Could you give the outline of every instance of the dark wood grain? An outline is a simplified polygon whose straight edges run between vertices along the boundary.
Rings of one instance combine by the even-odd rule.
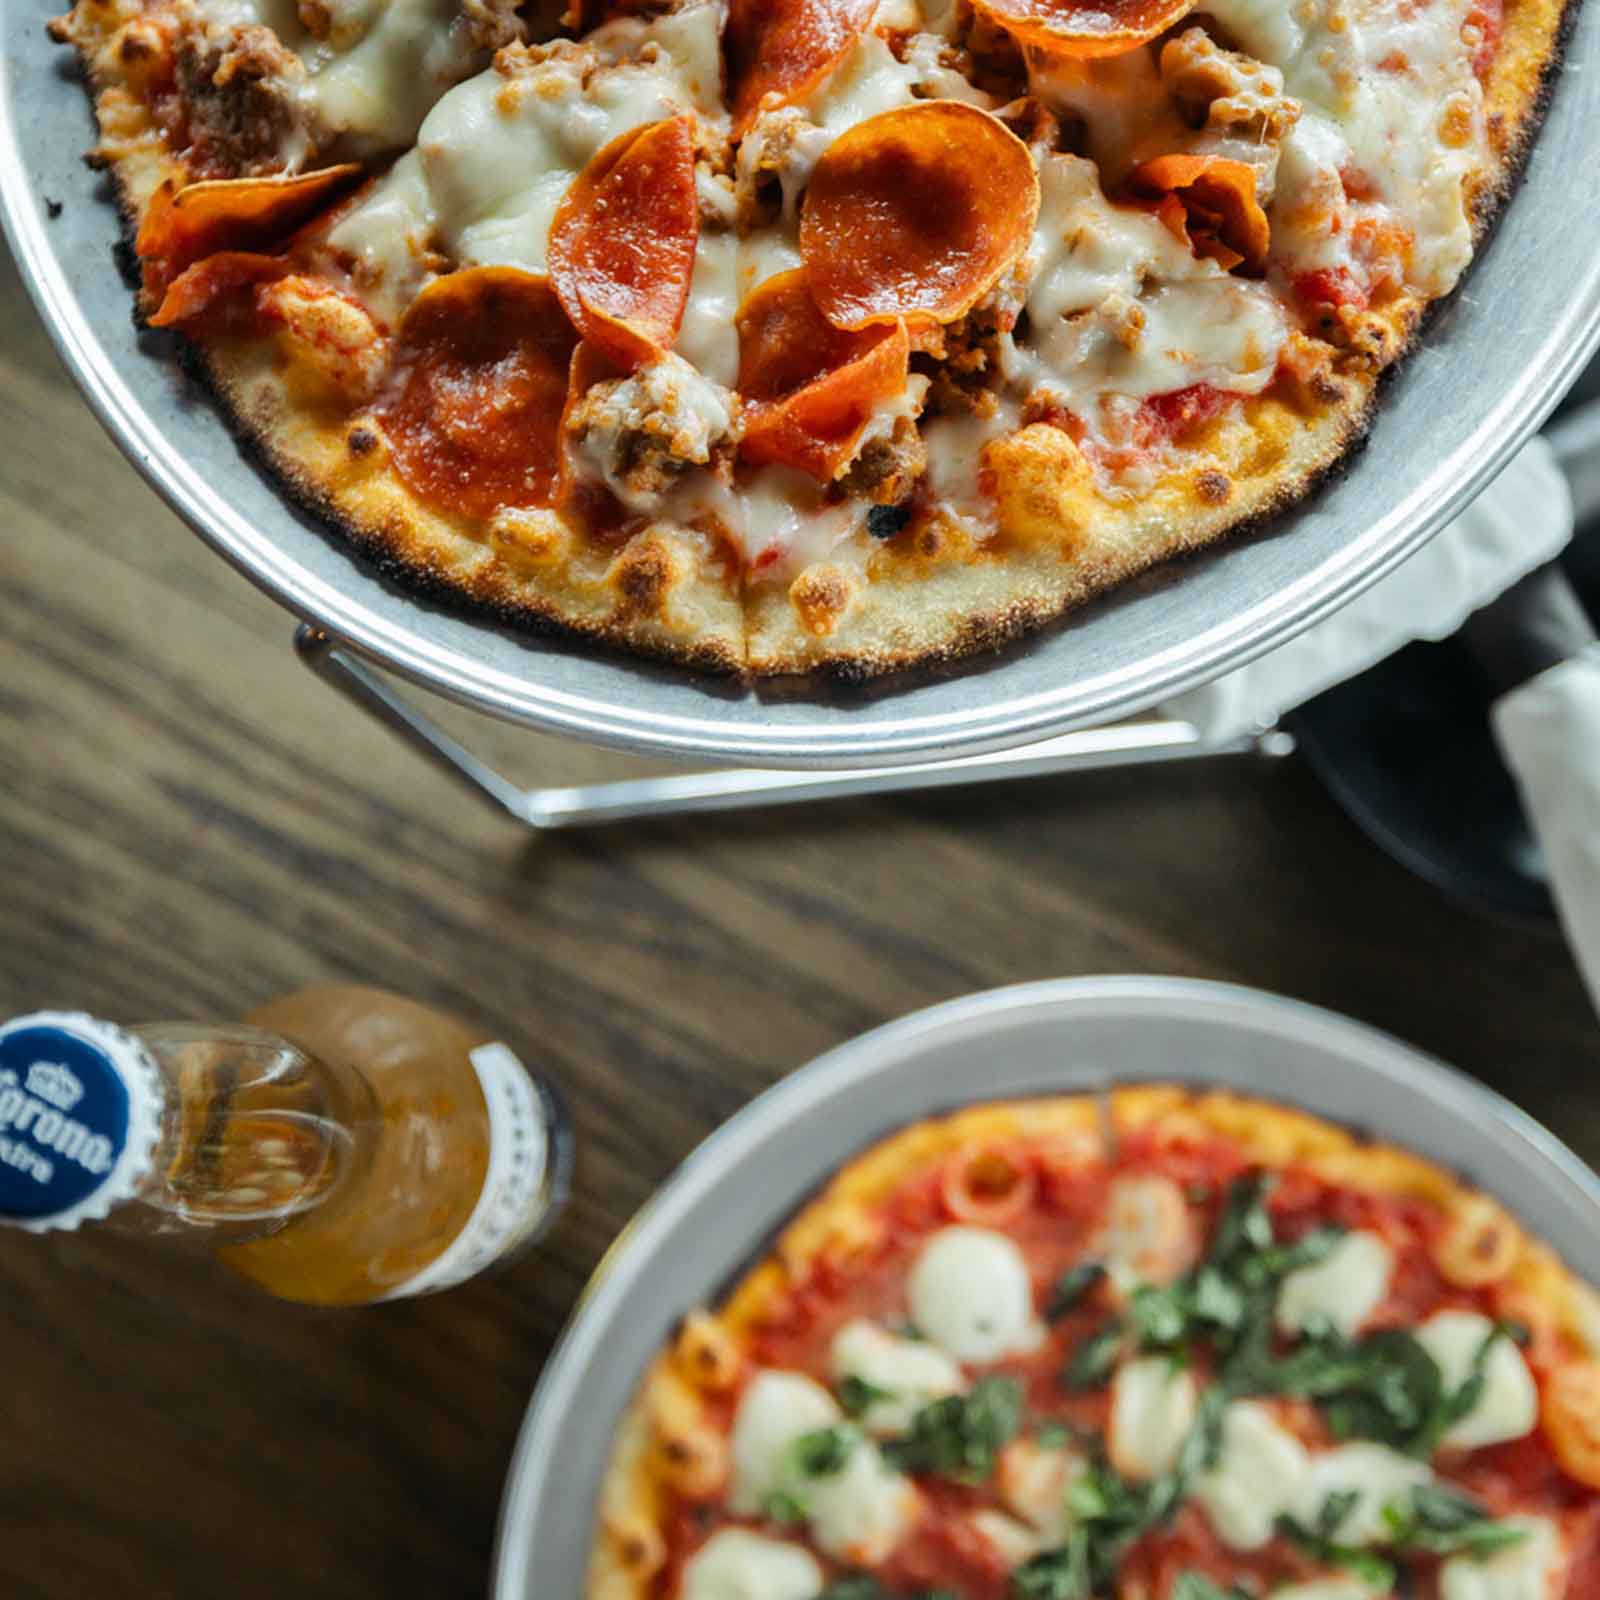
[[[1115,971],[1187,973],[1257,984],[1338,1008],[1395,1032],[1495,1083],[1594,1160],[1600,1156],[1600,1033],[1560,942],[1458,911],[1369,848],[1299,764],[1228,761],[535,840],[494,819],[303,673],[289,656],[290,621],[182,529],[114,451],[66,380],[10,271],[0,281],[0,513],[0,771],[0,1010],[67,1004],[123,1019],[235,1017],[268,995],[317,980],[381,983],[478,1020],[526,1050],[567,1090],[582,1143],[574,1203],[545,1248],[507,1274],[436,1299],[355,1313],[315,1313],[263,1300],[199,1260],[93,1237],[0,1239],[0,1595],[19,1600],[137,1595],[189,1600],[473,1595],[485,1589],[501,1478],[529,1389],[582,1283],[617,1228],[694,1143],[765,1085],[825,1048],[902,1012],[979,988],[1046,975]],[[511,766],[576,780],[641,766],[450,713]]]

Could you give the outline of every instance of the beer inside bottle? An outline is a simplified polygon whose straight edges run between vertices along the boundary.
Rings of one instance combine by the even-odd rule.
[[[564,1197],[571,1143],[553,1094],[506,1046],[444,1014],[381,990],[327,986],[296,992],[261,1007],[242,1024],[151,1024],[124,1029],[77,1014],[37,1013],[0,1026],[0,1220],[38,1231],[92,1224],[126,1233],[188,1237],[211,1249],[226,1266],[281,1298],[323,1305],[350,1305],[444,1289],[514,1254],[540,1234]]]

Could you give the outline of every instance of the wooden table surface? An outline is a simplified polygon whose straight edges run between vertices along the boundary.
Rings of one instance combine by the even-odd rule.
[[[270,1303],[201,1260],[94,1236],[0,1239],[0,1594],[11,1600],[262,1600],[481,1595],[487,1582],[500,1485],[527,1396],[585,1278],[620,1225],[693,1145],[759,1090],[820,1051],[906,1011],[997,984],[1069,973],[1170,972],[1255,984],[1343,1010],[1452,1060],[1507,1092],[1594,1161],[1600,1158],[1600,1032],[1562,945],[1455,908],[1369,847],[1300,763],[1216,762],[535,839],[483,812],[293,663],[290,619],[183,530],[106,440],[64,375],[8,266],[0,282],[0,762],[0,1015],[56,1004],[125,1019],[234,1017],[271,994],[325,980],[382,984],[480,1021],[519,1046],[567,1091],[582,1147],[574,1200],[545,1247],[506,1275],[427,1300],[344,1314]],[[642,769],[640,765],[454,715],[509,764],[567,779]]]

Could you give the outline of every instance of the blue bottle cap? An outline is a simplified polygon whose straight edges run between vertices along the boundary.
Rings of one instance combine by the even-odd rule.
[[[161,1076],[147,1049],[132,1034],[84,1014],[39,1011],[0,1025],[0,1222],[39,1232],[72,1228],[101,1217],[135,1193],[151,1169],[160,1124],[163,1094]]]

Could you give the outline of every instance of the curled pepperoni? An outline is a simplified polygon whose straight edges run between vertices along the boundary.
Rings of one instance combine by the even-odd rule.
[[[502,506],[550,505],[554,497],[560,428],[576,334],[547,279],[506,266],[465,269],[434,281],[408,308],[396,334],[394,365],[398,382],[378,412],[398,473],[419,498],[444,511],[483,519]]]
[[[1197,0],[974,0],[977,5],[1018,40],[1051,53],[1087,58],[1125,54],[1166,31],[1194,8]]]
[[[1250,274],[1264,271],[1270,240],[1269,222],[1256,197],[1255,172],[1247,163],[1212,155],[1170,154],[1141,163],[1128,175],[1128,190],[1137,198],[1155,202],[1159,217],[1201,257],[1216,260],[1227,269],[1242,265]]]
[[[169,284],[190,265],[217,252],[266,252],[279,245],[358,178],[362,169],[354,163],[302,175],[201,181],[177,189],[169,182],[155,192],[134,245],[144,267],[144,288],[148,302],[158,305]]]
[[[816,302],[828,321],[845,331],[904,319],[914,327],[953,321],[971,308],[1017,260],[1029,242],[1040,204],[1037,173],[1028,148],[993,115],[961,101],[927,101],[879,114],[851,127],[825,150],[810,179],[800,230],[800,247]]]
[[[732,0],[723,36],[728,96],[735,138],[742,137],[770,95],[775,106],[793,103],[815,89],[867,28],[878,0]]]
[[[739,392],[745,404],[741,455],[751,463],[783,463],[830,482],[850,461],[877,405],[905,391],[910,347],[903,323],[851,332],[840,331],[821,316],[808,286],[804,267],[778,274],[757,287],[741,307],[736,320],[740,343]]]
[[[243,251],[222,251],[206,257],[181,271],[168,285],[158,308],[147,320],[155,327],[178,327],[189,333],[225,331],[247,320],[254,302],[253,289],[259,285],[283,277],[291,270],[287,258]]]
[[[686,116],[661,121],[625,133],[602,148],[570,186],[553,219],[549,247],[550,275],[560,302],[580,333],[624,369],[631,370],[663,356],[675,340],[687,301],[699,235],[691,120]]]

